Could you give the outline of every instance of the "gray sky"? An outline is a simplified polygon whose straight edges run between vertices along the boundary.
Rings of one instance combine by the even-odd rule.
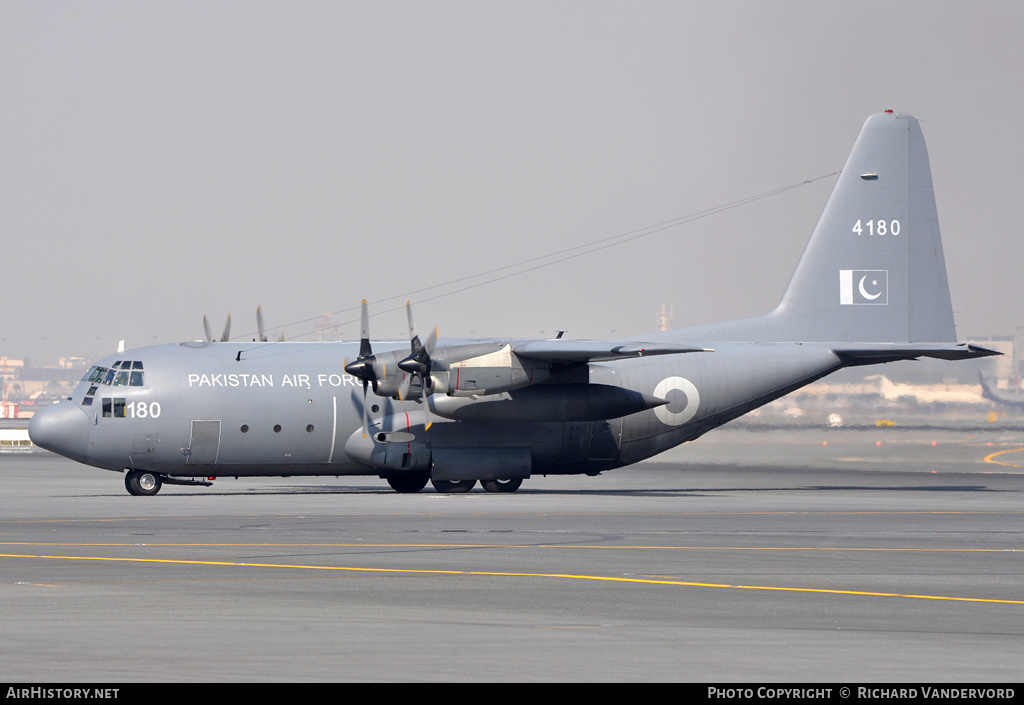
[[[257,304],[270,326],[303,321],[284,332],[302,340],[320,315],[396,296],[373,310],[400,306],[411,292],[743,199],[839,170],[867,116],[889,108],[918,117],[928,142],[960,339],[1012,333],[1024,320],[1024,242],[1016,224],[1023,222],[1024,3],[1007,2],[597,2],[381,2],[0,2],[0,217],[4,303],[0,317],[0,354],[11,356],[105,355],[123,338],[129,347],[200,338],[204,313],[217,331],[231,311],[234,336],[254,335]],[[625,244],[434,300],[479,279],[412,294],[418,328],[438,324],[442,335],[548,336],[564,328],[571,337],[626,336],[652,330],[661,303],[673,306],[675,327],[761,313],[775,306],[834,182],[827,179]],[[404,337],[405,315],[399,311],[372,319],[374,337]],[[358,322],[340,326],[345,338],[358,338]],[[335,324],[359,319],[355,310],[334,315]]]

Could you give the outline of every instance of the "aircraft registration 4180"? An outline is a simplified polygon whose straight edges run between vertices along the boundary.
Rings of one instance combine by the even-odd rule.
[[[155,495],[164,483],[206,485],[216,476],[373,475],[385,479],[397,492],[419,492],[429,481],[440,492],[467,492],[479,482],[487,492],[513,492],[534,475],[598,473],[635,463],[685,442],[844,367],[926,357],[955,361],[998,353],[957,341],[927,152],[917,119],[887,110],[867,119],[781,300],[773,310],[760,316],[618,340],[438,340],[436,330],[421,341],[409,313],[409,342],[371,342],[364,300],[360,342],[191,342],[143,347],[98,360],[69,398],[36,413],[29,430],[34,444],[89,465],[124,473],[126,489],[133,495]]]

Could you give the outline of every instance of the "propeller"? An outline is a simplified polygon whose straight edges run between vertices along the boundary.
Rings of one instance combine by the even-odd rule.
[[[361,321],[361,333],[359,355],[356,360],[343,366],[346,372],[361,380],[363,388],[363,436],[368,437],[368,423],[367,396],[370,383],[376,383],[377,377],[375,367],[375,362],[369,337],[368,308],[365,298],[362,302]]]
[[[421,395],[424,403],[427,422],[425,428],[429,429],[432,424],[429,407],[431,360],[430,356],[436,343],[438,332],[436,326],[424,344],[421,341],[415,331],[411,307],[411,303],[407,302],[407,313],[409,325],[411,354],[398,362],[398,368],[409,374],[408,385],[411,385],[412,381],[418,375],[420,379]],[[408,395],[408,386],[406,386],[404,397]]]
[[[261,342],[268,342],[268,338],[265,331],[264,321],[262,315],[261,306],[258,306],[256,314],[258,331],[258,340]],[[276,342],[284,342],[284,337],[283,333],[277,336]]]
[[[256,313],[258,333],[258,340],[261,342],[267,342],[267,338],[265,333],[264,322],[261,309],[261,306],[258,305]]]
[[[231,324],[231,316],[229,312],[223,332],[220,339],[220,342],[226,342],[229,340],[229,336]],[[211,342],[216,342],[210,329],[208,321],[204,314],[203,323],[206,341]]]
[[[367,398],[371,384],[375,393],[387,396],[397,394],[399,399],[409,399],[411,385],[418,376],[423,400],[426,404],[427,429],[432,425],[429,408],[431,354],[437,339],[437,329],[422,343],[414,328],[411,307],[407,302],[407,312],[410,330],[410,354],[398,361],[397,367],[404,373],[401,380],[388,378],[387,361],[394,361],[398,355],[394,352],[385,353],[379,358],[374,355],[369,335],[368,310],[367,301],[362,301],[360,346],[358,357],[353,361],[344,365],[345,371],[361,381],[363,386],[363,434],[368,437],[368,409]]]

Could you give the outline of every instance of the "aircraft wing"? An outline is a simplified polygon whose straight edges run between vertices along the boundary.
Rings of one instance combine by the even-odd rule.
[[[710,349],[675,344],[628,341],[587,341],[554,339],[530,341],[513,346],[511,352],[520,358],[542,361],[574,363],[609,361],[653,355],[665,355],[700,352],[714,352]]]

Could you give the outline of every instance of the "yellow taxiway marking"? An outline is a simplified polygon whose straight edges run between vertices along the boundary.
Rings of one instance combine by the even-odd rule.
[[[350,543],[282,543],[278,542],[256,543],[101,542],[18,542],[0,541],[1,546],[52,547],[77,547],[228,548],[412,548],[447,549],[510,548],[616,550],[701,551],[796,551],[819,552],[887,552],[1007,553],[1024,552],[1024,548],[1008,548],[874,547],[753,546],[632,545],[552,544],[543,543],[527,544],[493,543]],[[11,557],[1,553],[0,557]]]
[[[984,457],[984,462],[988,462],[1000,465],[1020,468],[1024,467],[1024,465],[1015,464],[994,460],[995,457],[1005,454],[1024,451],[1024,447],[1019,448],[1004,450],[996,452]]]
[[[283,564],[173,559],[121,558],[116,557],[7,554],[0,554],[0,558],[19,558],[34,559],[192,565],[322,571],[431,575],[448,575],[543,578],[653,585],[660,585],[751,590],[899,598],[980,603],[1017,604],[1024,605],[1024,600],[1014,600],[897,593],[812,588],[706,583],[689,581],[575,574],[482,571],[426,569],[377,568],[342,566],[327,566],[300,564]]]

